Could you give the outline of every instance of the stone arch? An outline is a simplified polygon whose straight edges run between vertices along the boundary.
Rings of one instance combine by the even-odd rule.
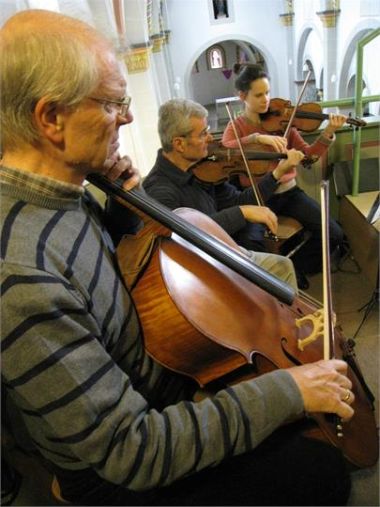
[[[373,30],[378,28],[377,21],[367,20],[358,24],[354,30],[352,34],[348,39],[349,41],[344,51],[343,52],[344,56],[342,62],[341,70],[339,74],[340,77],[338,87],[339,93],[339,97],[343,98],[347,96],[348,85],[350,80],[352,76],[349,75],[352,62],[357,48],[357,44],[362,38]]]
[[[303,63],[304,53],[307,41],[308,38],[313,29],[311,26],[306,26],[308,27],[305,27],[300,37],[298,44],[296,62],[296,78],[297,80],[301,80],[303,76]]]
[[[347,85],[347,96],[349,97],[353,97],[355,96],[355,92],[356,74],[352,74],[350,78]],[[368,116],[370,109],[368,102],[367,104],[363,105],[363,116]],[[367,84],[364,78],[362,84],[363,91],[363,95],[366,95],[366,92]]]
[[[232,34],[227,37],[225,36],[220,36],[210,39],[197,48],[197,50],[189,59],[184,74],[184,92],[186,97],[194,98],[194,94],[192,88],[192,75],[193,67],[200,56],[204,54],[208,48],[219,43],[228,42],[234,42],[242,44],[249,44],[257,48],[263,57],[269,74],[273,83],[272,93],[275,97],[278,92],[278,74],[277,67],[275,63],[275,59],[259,41],[253,38],[236,34]]]
[[[311,72],[310,79],[305,89],[301,102],[313,102],[317,101],[317,82],[315,74],[315,70],[311,58],[305,56],[305,62],[302,69],[302,75],[303,73],[302,81],[305,81],[309,71]]]
[[[313,54],[306,54],[307,45],[309,39],[312,34],[315,34],[322,47],[322,38],[319,30],[314,24],[306,25],[302,32],[297,46],[296,69],[296,79],[301,81],[304,76],[303,73],[303,68],[305,60],[309,60],[312,66],[315,73],[316,84],[320,82],[320,78],[322,71],[322,66],[317,64],[313,58]]]
[[[322,43],[320,33],[316,26],[312,24],[305,26],[301,34],[297,48],[296,71],[296,79],[298,86],[298,91],[300,91],[301,85],[306,78],[305,65],[312,71],[311,80],[306,89],[305,92],[303,101],[315,101],[320,100],[320,91],[323,86],[321,84],[321,76],[323,76],[323,69],[321,61],[318,61],[314,52],[310,48],[309,42],[311,37],[315,36],[319,42],[322,49]]]

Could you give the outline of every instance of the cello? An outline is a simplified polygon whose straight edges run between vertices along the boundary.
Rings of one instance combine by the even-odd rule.
[[[109,182],[106,178],[97,175],[87,178],[91,183],[158,221],[169,231],[158,238],[151,255],[132,287],[132,296],[138,312],[143,331],[146,350],[157,362],[174,371],[196,380],[200,387],[220,386],[255,377],[277,368],[286,368],[322,359],[322,349],[319,341],[305,342],[313,330],[309,320],[298,320],[315,312],[318,304],[306,295],[295,296],[294,291],[271,275],[251,264],[245,273],[237,266],[227,265],[233,258],[244,267],[246,261],[231,238],[208,217],[194,210],[182,209],[174,213],[135,191],[123,192],[121,185]],[[344,427],[343,436],[337,435],[335,419],[327,414],[309,414],[304,425],[313,425],[313,436],[323,439],[340,448],[348,461],[359,467],[373,466],[378,458],[378,441],[373,409],[373,400],[356,360],[352,344],[344,336],[340,327],[336,325],[334,338],[337,358],[342,358],[349,364],[348,375],[353,385],[355,415]],[[123,274],[123,250],[128,249],[128,244],[122,240],[118,247],[119,265]],[[225,260],[220,252],[226,254]]]

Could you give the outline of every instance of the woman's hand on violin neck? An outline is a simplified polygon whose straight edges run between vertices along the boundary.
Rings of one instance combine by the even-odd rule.
[[[245,219],[250,222],[254,223],[258,223],[265,224],[270,230],[274,234],[276,234],[278,225],[277,217],[269,208],[264,206],[248,205],[241,205],[240,209]]]
[[[294,367],[287,370],[293,378],[301,392],[304,403],[305,411],[310,412],[320,412],[336,414],[343,420],[348,420],[353,416],[354,412],[351,406],[355,398],[351,390],[353,385],[347,376],[347,364],[341,360],[331,359],[333,360],[323,360],[316,362]]]
[[[279,136],[268,135],[256,133],[249,135],[249,142],[252,143],[261,144],[270,146],[277,152],[283,153],[286,151],[287,143],[287,139],[283,137]]]
[[[288,158],[281,160],[274,170],[272,175],[278,180],[287,173],[293,170],[295,166],[296,166],[302,161],[305,156],[304,153],[295,149],[286,150]]]
[[[327,127],[324,129],[323,134],[327,137],[332,138],[334,135],[335,131],[342,127],[346,122],[347,120],[347,116],[338,114],[334,114],[330,113],[329,116],[329,121]]]

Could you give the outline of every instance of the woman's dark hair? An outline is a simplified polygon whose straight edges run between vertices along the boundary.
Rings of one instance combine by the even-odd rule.
[[[235,82],[235,87],[237,91],[244,92],[249,92],[251,83],[257,79],[262,78],[269,78],[268,74],[264,70],[260,65],[248,63],[235,63],[233,69],[235,74],[239,74]]]

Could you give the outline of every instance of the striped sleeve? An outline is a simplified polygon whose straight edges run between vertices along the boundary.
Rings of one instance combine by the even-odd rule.
[[[4,319],[2,348],[4,381],[10,395],[20,408],[35,443],[46,457],[64,468],[80,468],[84,465],[92,467],[103,477],[112,482],[122,484],[134,490],[141,490],[168,484],[181,477],[200,469],[217,464],[227,456],[244,452],[254,447],[288,417],[302,409],[302,400],[290,376],[286,372],[278,371],[264,376],[254,382],[245,382],[238,386],[220,392],[214,397],[198,403],[184,402],[167,407],[160,412],[150,409],[146,401],[134,388],[129,377],[119,368],[102,344],[102,327],[85,311],[70,287],[47,275],[24,269],[10,279],[5,268],[2,305],[8,319]],[[23,317],[12,303],[16,298],[24,307]]]

